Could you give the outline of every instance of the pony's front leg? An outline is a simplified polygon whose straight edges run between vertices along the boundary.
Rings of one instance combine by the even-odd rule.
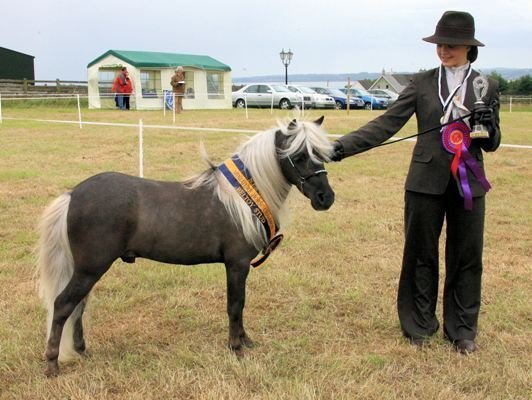
[[[253,347],[253,343],[246,333],[243,324],[243,311],[245,304],[245,300],[246,280],[250,269],[249,260],[240,260],[237,262],[226,262],[227,288],[227,309],[229,320],[229,335],[228,346],[239,357],[244,356],[244,346],[249,347]]]

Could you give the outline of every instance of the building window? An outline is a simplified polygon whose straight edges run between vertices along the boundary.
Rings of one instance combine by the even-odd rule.
[[[186,71],[185,69],[185,99],[193,99],[195,98],[194,79],[194,72],[192,71]]]
[[[207,72],[207,83],[208,99],[219,99],[224,98],[224,90],[223,73],[219,72]]]
[[[156,70],[141,70],[140,75],[142,94],[142,98],[156,98],[161,91],[161,75],[160,71]]]
[[[112,92],[112,88],[115,78],[119,71],[120,70],[114,69],[108,69],[100,68],[98,71],[98,86],[99,94],[100,98],[109,98],[113,96]]]

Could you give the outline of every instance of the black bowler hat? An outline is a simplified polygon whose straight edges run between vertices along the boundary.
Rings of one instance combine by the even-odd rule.
[[[485,45],[474,38],[475,32],[475,28],[474,19],[472,15],[466,12],[454,11],[446,11],[438,22],[435,32],[432,36],[423,38],[424,41],[437,44],[456,45],[483,46]]]

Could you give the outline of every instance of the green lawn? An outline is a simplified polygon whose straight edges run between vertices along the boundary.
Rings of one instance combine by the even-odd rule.
[[[247,331],[257,344],[239,361],[225,348],[227,336],[225,273],[221,264],[184,267],[139,260],[134,265],[117,262],[94,288],[88,311],[86,337],[90,358],[62,365],[60,377],[51,380],[44,377],[45,314],[35,292],[33,248],[36,240],[35,225],[46,204],[87,177],[107,169],[138,175],[138,128],[134,128],[40,122],[36,119],[78,119],[74,106],[61,108],[3,108],[0,139],[0,399],[452,399],[529,399],[532,395],[531,379],[532,333],[530,293],[532,288],[532,149],[502,148],[485,156],[487,175],[493,187],[487,198],[483,291],[478,340],[479,351],[468,357],[457,355],[439,332],[425,350],[416,350],[402,338],[394,306],[403,244],[403,187],[413,143],[404,141],[326,166],[337,198],[331,210],[316,213],[305,198],[295,190],[289,200],[290,222],[283,228],[286,239],[263,268],[249,273],[245,317]],[[144,175],[154,179],[181,180],[206,168],[199,154],[199,142],[203,141],[212,160],[217,163],[229,156],[246,135],[239,133],[144,128]],[[290,111],[249,110],[249,120],[243,110],[217,110],[209,111],[188,111],[178,116],[175,126],[262,130],[293,117]],[[172,125],[172,116],[153,111],[83,110],[84,121]],[[307,110],[305,120],[326,114],[325,129],[333,134],[343,134],[362,125],[381,112],[359,111],[344,112]],[[532,112],[501,113],[504,144],[532,145]],[[415,120],[408,123],[399,136],[415,133]],[[437,311],[441,320],[441,300]]]

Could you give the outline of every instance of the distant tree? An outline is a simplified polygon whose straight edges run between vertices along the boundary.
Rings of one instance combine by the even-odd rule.
[[[510,90],[509,90],[511,94],[524,95],[532,95],[532,76],[528,75],[525,75],[514,81],[510,82],[509,87],[510,85]]]
[[[501,94],[507,94],[509,87],[509,83],[506,79],[502,77],[502,75],[495,71],[494,71],[488,76],[498,81],[499,83],[499,87]]]

